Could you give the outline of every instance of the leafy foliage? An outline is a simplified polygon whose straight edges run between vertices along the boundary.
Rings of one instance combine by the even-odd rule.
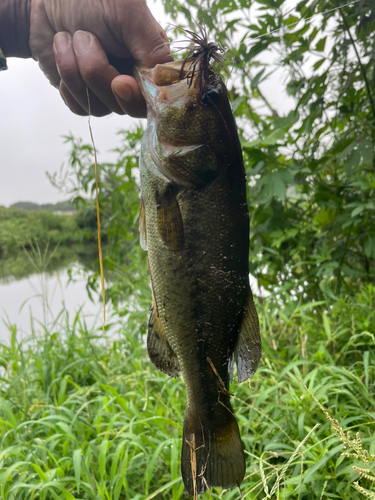
[[[175,18],[182,15],[194,30],[193,17],[209,27],[210,37],[228,48],[228,63],[232,69],[232,87],[233,107],[241,128],[245,163],[250,182],[249,201],[252,234],[251,271],[262,286],[271,291],[281,285],[308,300],[337,295],[343,288],[351,293],[364,283],[373,281],[375,272],[375,161],[374,150],[375,128],[375,10],[372,0],[364,0],[340,7],[327,1],[301,2],[291,12],[285,0],[262,0],[251,4],[240,0],[198,3],[194,0],[185,0],[182,9],[180,0],[164,0],[165,9]],[[271,105],[262,89],[277,67],[287,78],[286,92],[293,98],[294,106],[285,117]]]
[[[70,319],[63,310],[60,319],[21,341],[17,338],[17,328],[12,326],[9,345],[0,344],[0,495],[5,500],[34,498],[44,500],[52,498],[120,500],[187,499],[180,475],[179,453],[184,411],[185,389],[181,379],[173,379],[158,372],[150,363],[141,339],[146,323],[123,321],[114,315],[110,337],[106,341],[96,330],[88,330],[82,315]],[[333,498],[359,500],[372,488],[375,449],[373,409],[375,405],[373,389],[375,374],[374,322],[375,288],[369,285],[351,301],[336,302],[329,317],[318,304],[298,304],[284,296],[287,308],[278,308],[269,301],[258,305],[264,352],[260,368],[250,383],[234,384],[233,403],[246,453],[247,471],[241,487],[243,498],[262,499],[273,491],[281,499],[300,499]],[[353,446],[345,450],[338,427],[331,429],[332,418],[336,420],[344,430],[359,433]],[[201,498],[231,500],[239,498],[238,490],[223,492],[213,489]],[[316,401],[329,408],[330,422]],[[359,442],[365,451],[358,450]],[[354,448],[358,457],[351,455]]]
[[[59,243],[73,244],[79,242],[79,236],[74,216],[61,216],[45,211],[26,211],[22,209],[0,207],[0,256],[4,258],[8,257],[12,254],[21,251],[23,247],[30,248],[30,242],[37,238],[39,244],[42,248],[49,244],[55,245]]]

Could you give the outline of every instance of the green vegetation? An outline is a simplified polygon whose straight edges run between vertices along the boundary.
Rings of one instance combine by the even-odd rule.
[[[70,263],[77,260],[77,253],[83,249],[79,247],[80,237],[75,217],[70,215],[60,216],[44,210],[38,211],[28,211],[17,208],[7,208],[0,206],[0,278],[12,277],[20,278],[45,269],[48,259],[48,271],[52,271],[66,267]],[[36,263],[43,264],[44,269],[40,269]]]
[[[232,384],[233,402],[247,456],[247,472],[241,498],[311,500],[327,498],[358,500],[375,497],[375,380],[375,154],[375,16],[373,0],[363,0],[339,7],[325,0],[299,3],[292,12],[284,0],[257,0],[255,13],[241,0],[197,3],[193,0],[164,0],[165,9],[175,18],[178,13],[185,17],[184,25],[193,28],[192,17],[208,27],[210,38],[227,47],[233,85],[230,94],[239,126],[249,184],[248,200],[251,218],[250,272],[269,295],[258,303],[264,352],[260,368],[249,384]],[[20,342],[16,326],[11,327],[10,345],[0,345],[0,495],[1,499],[138,500],[187,498],[180,479],[179,454],[185,399],[183,382],[164,376],[153,368],[143,348],[150,299],[146,256],[140,247],[137,227],[139,200],[136,172],[142,128],[120,133],[117,161],[99,165],[101,207],[107,276],[106,297],[116,306],[105,340],[99,330],[88,331],[83,317],[69,319],[63,310],[60,319]],[[95,241],[96,221],[92,197],[94,190],[94,160],[91,146],[69,136],[72,152],[64,179],[75,187],[70,193],[79,212],[56,231],[50,215],[39,211],[17,218],[17,231],[7,222],[5,209],[0,210],[0,247],[7,258],[37,234],[39,246],[56,244],[64,234],[71,237],[73,224],[81,229],[80,237]],[[283,115],[268,102],[263,86],[276,67],[267,63],[271,51],[277,55],[277,66],[287,77],[286,91],[294,100],[293,110]],[[239,499],[238,490],[221,493],[214,490],[201,497],[207,499]],[[87,278],[90,291],[98,291],[99,281],[96,273]]]
[[[136,177],[138,170],[138,160],[143,129],[139,126],[135,131],[123,131],[119,133],[120,137],[119,145],[116,151],[118,155],[115,163],[98,164],[98,172],[101,180],[100,185],[99,200],[101,211],[102,240],[105,244],[103,259],[108,281],[106,285],[106,299],[112,302],[121,316],[128,313],[129,296],[136,297],[135,302],[147,308],[150,302],[148,269],[145,252],[141,248],[139,243],[138,220],[140,207],[139,190]],[[85,240],[92,241],[96,240],[97,228],[95,204],[90,200],[95,190],[95,170],[93,162],[93,148],[72,137],[66,137],[72,149],[69,163],[63,177],[64,183],[75,186],[71,191],[72,200],[78,210],[77,223]],[[94,291],[99,292],[100,282],[98,274],[90,274],[88,285]]]
[[[10,346],[0,346],[0,429],[1,441],[0,464],[0,494],[3,499],[120,499],[139,500],[188,498],[184,492],[179,470],[179,455],[185,400],[184,386],[181,379],[172,379],[158,372],[149,361],[142,342],[147,310],[131,314],[128,322],[121,326],[118,317],[111,318],[117,340],[102,337],[100,329],[88,331],[81,316],[65,322],[64,311],[59,322],[18,342],[16,326],[12,329]],[[264,354],[260,368],[249,384],[232,384],[233,400],[247,457],[247,471],[245,480],[241,487],[243,498],[262,499],[273,490],[277,495],[269,498],[314,500],[318,498],[364,499],[357,485],[370,491],[375,475],[369,469],[374,467],[375,453],[374,395],[373,388],[375,373],[375,287],[368,286],[352,300],[337,302],[329,312],[324,304],[298,305],[285,299],[286,307],[278,308],[268,300],[259,305]],[[313,394],[346,432],[350,431],[354,451],[341,441],[315,400]],[[201,497],[208,499],[239,499],[238,489],[223,493],[213,490]],[[358,431],[361,438],[361,445],[355,436]]]
[[[57,212],[55,211],[66,212],[71,212],[76,210],[70,201],[62,201],[64,202],[59,202],[55,204],[50,203],[46,204],[39,204],[31,202],[18,202],[10,206],[10,208],[18,208],[26,210],[47,210]]]
[[[97,257],[95,238],[95,233],[91,233],[91,240],[85,238],[87,228],[81,223],[80,214],[68,215],[55,215],[51,211],[30,209],[29,211],[19,208],[7,208],[0,206],[0,278],[14,278],[19,279],[34,273],[46,271],[50,272],[65,268],[70,264],[78,261],[85,267],[91,268]]]
[[[327,294],[336,295],[342,292],[355,292],[363,282],[372,282],[375,277],[375,160],[374,150],[375,130],[375,13],[373,0],[362,0],[358,2],[301,1],[293,8],[286,0],[229,1],[201,2],[197,10],[197,0],[163,0],[166,10],[181,23],[195,29],[193,19],[207,26],[210,38],[228,48],[227,59],[231,73],[233,106],[241,128],[245,162],[250,183],[249,199],[252,232],[251,273],[270,291],[285,282],[294,293],[304,290],[307,300],[324,298]],[[281,79],[286,82],[284,91],[294,100],[290,112],[282,115],[277,104],[270,104],[267,95],[273,97],[269,85],[278,86]],[[269,82],[268,92],[264,92],[265,82]],[[187,20],[181,22],[181,11]]]
[[[63,244],[69,245],[79,242],[79,236],[76,223],[74,216],[61,216],[55,215],[47,211],[29,211],[13,208],[7,208],[0,206],[0,254],[2,258],[7,258],[11,255],[21,251],[23,248],[30,249],[30,242],[37,240],[39,246],[43,248],[49,243],[50,245]]]

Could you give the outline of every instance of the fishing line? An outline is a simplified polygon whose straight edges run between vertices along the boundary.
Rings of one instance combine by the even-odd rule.
[[[89,91],[86,85],[86,90],[88,106],[88,123],[91,140],[93,147],[94,152],[95,168],[95,181],[96,203],[97,228],[98,246],[99,262],[101,281],[101,286],[103,305],[103,320],[102,331],[104,336],[105,320],[106,322],[105,299],[104,277],[101,238],[100,211],[99,203],[98,170],[97,156],[97,152],[93,135],[91,124],[91,108],[90,104]]]

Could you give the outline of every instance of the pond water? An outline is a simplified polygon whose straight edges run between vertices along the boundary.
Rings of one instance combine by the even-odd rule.
[[[89,329],[94,328],[101,331],[103,308],[98,296],[93,294],[94,302],[89,299],[86,288],[87,274],[83,272],[82,264],[69,264],[70,274],[67,268],[48,273],[31,274],[21,279],[5,278],[0,278],[0,342],[9,343],[11,325],[15,325],[17,329],[17,340],[27,337],[34,331],[43,332],[43,325],[49,327],[56,319],[59,325],[64,325],[68,315],[70,324],[72,324],[77,312]],[[117,334],[112,328],[126,320],[126,316],[121,320],[116,316],[116,322],[107,330],[106,335],[115,338]],[[108,304],[106,308],[107,323],[111,323],[110,317],[113,310]],[[255,294],[259,293],[256,281],[250,277],[252,289]],[[269,295],[263,292],[263,296]]]
[[[16,325],[19,339],[29,335],[32,330],[32,324],[36,330],[42,330],[40,323],[47,326],[56,319],[64,308],[72,320],[78,310],[82,307],[81,314],[89,327],[97,324],[100,328],[102,315],[102,306],[99,301],[95,302],[90,301],[86,289],[86,279],[80,272],[79,266],[77,265],[71,281],[66,268],[51,274],[46,273],[34,274],[20,280],[2,279],[0,283],[0,341],[9,342],[9,325]]]

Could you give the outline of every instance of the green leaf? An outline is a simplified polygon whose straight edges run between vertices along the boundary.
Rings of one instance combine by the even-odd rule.
[[[243,148],[252,149],[257,147],[261,144],[261,140],[259,139],[257,139],[253,141],[241,141],[241,144]]]
[[[293,125],[299,120],[300,116],[298,110],[291,110],[286,117],[276,117],[274,122],[275,124],[275,128],[278,129],[284,129],[282,130],[288,131],[292,125]]]
[[[14,428],[18,427],[18,422],[12,410],[10,405],[5,399],[1,398],[0,399],[0,411],[2,410],[5,414],[6,417],[8,421],[12,426]]]
[[[292,24],[298,23],[300,20],[301,19],[297,17],[292,15],[289,15],[288,18],[284,19],[283,22],[284,24],[288,26]]]
[[[100,476],[103,480],[106,476],[106,460],[108,448],[108,441],[109,440],[105,439],[101,442],[99,449],[99,470]]]
[[[363,354],[363,364],[365,376],[365,385],[368,389],[369,381],[369,363],[370,355],[369,351],[365,351]]]
[[[327,37],[324,37],[318,41],[316,45],[315,50],[320,51],[318,52],[322,52],[324,51]]]
[[[29,464],[32,466],[37,473],[40,479],[44,482],[47,480],[47,477],[45,473],[40,467],[40,466],[34,463]]]
[[[361,157],[360,153],[358,149],[353,149],[351,153],[345,162],[344,166],[343,167],[345,171],[347,174],[351,174],[352,171],[358,168],[359,164],[360,166]]]
[[[231,104],[232,110],[234,114],[243,103],[246,103],[246,99],[244,96],[240,96],[236,98]]]
[[[257,87],[261,78],[264,73],[266,68],[264,68],[260,71],[259,71],[251,81],[251,88],[253,88],[253,89]]]
[[[363,164],[372,166],[374,150],[374,145],[372,141],[366,140],[362,140],[358,147],[358,150],[363,160]]]
[[[266,137],[262,143],[263,146],[271,146],[276,144],[278,140],[283,140],[285,136],[285,131],[281,129],[275,129]]]
[[[292,178],[288,172],[282,169],[269,173],[264,177],[263,182],[266,192],[271,196],[275,196],[284,201],[286,193],[286,188],[287,184],[292,182]]]
[[[81,473],[81,457],[82,455],[80,447],[79,449],[74,450],[73,455],[73,465],[76,483],[77,490],[78,494],[80,489]]]
[[[315,472],[325,465],[327,461],[331,459],[334,455],[339,453],[342,452],[344,446],[345,445],[341,444],[334,448],[329,451],[328,453],[324,453],[323,455],[313,466],[308,469],[304,475],[303,479],[303,483],[308,483]]]
[[[323,282],[319,282],[319,287],[324,294],[334,301],[338,301],[339,299],[332,291],[328,285],[327,287],[327,284]]]
[[[365,204],[360,204],[356,206],[357,207],[353,209],[351,213],[351,217],[353,218],[362,213],[366,206]]]
[[[328,340],[331,340],[332,336],[330,322],[327,315],[324,312],[322,316],[323,320],[323,324],[324,330],[326,334]]]
[[[318,70],[326,60],[326,58],[323,58],[314,63],[313,67],[314,71]]]
[[[367,258],[371,258],[375,259],[375,237],[367,237],[367,238],[364,244],[364,251]]]

